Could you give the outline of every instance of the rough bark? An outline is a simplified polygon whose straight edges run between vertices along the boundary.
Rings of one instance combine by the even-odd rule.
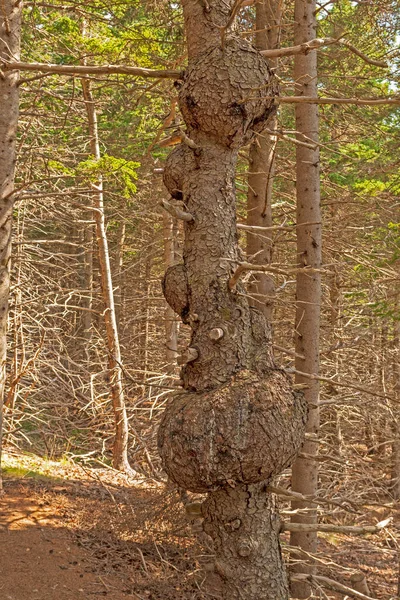
[[[265,128],[276,109],[272,97],[277,94],[276,83],[266,62],[260,52],[225,29],[221,37],[221,28],[230,23],[234,0],[182,0],[188,43],[189,64],[179,90],[179,104],[187,126],[183,144],[173,151],[165,166],[164,181],[173,198],[178,199],[194,219],[184,223],[185,235],[182,264],[167,270],[163,286],[167,301],[192,329],[191,341],[181,373],[184,390],[173,399],[166,411],[159,430],[159,447],[165,470],[173,481],[185,489],[208,492],[208,498],[203,506],[204,528],[214,541],[216,555],[215,572],[211,577],[223,599],[284,600],[288,599],[288,584],[279,549],[278,518],[264,484],[290,464],[301,443],[306,417],[306,406],[302,395],[294,393],[287,377],[274,363],[271,351],[270,326],[261,312],[250,306],[240,284],[232,291],[228,283],[241,258],[237,240],[235,184],[234,180],[238,149]]]
[[[247,224],[253,226],[268,227],[272,225],[272,195],[276,146],[277,140],[276,136],[264,131],[250,145],[249,158],[248,195],[247,204]],[[255,46],[261,51],[277,48],[279,44],[282,7],[282,0],[264,0],[256,4],[256,27]],[[264,273],[253,274],[248,287],[248,291],[251,297],[251,304],[263,312],[268,321],[272,321],[274,290],[274,280],[272,276]],[[259,264],[270,264],[272,260],[273,248],[272,233],[247,232],[247,254],[249,259]],[[269,130],[275,130],[277,126],[277,115],[272,115],[268,124]],[[269,63],[276,73],[278,59],[272,59]]]
[[[7,341],[6,337],[7,327],[10,274],[12,216],[14,197],[14,177],[16,158],[16,141],[19,103],[18,72],[0,73],[0,218],[0,467],[1,465],[1,446],[3,407],[5,387]],[[0,59],[6,61],[19,60],[22,1],[3,0],[0,13]],[[2,487],[0,474],[0,492]]]
[[[314,149],[296,144],[297,239],[297,260],[299,267],[309,266],[319,269],[321,265],[321,225],[299,226],[303,223],[317,223],[321,222],[320,207],[319,157],[318,146]],[[297,276],[296,295],[295,348],[296,353],[295,366],[299,372],[319,374],[319,330],[321,295],[321,282],[319,273],[307,274],[299,272]],[[295,57],[294,77],[296,84],[296,94],[306,96],[317,96],[317,56],[315,52],[307,55],[299,55]],[[316,0],[295,0],[295,44],[301,44],[316,37]],[[318,480],[318,462],[312,458],[298,458],[293,466],[292,473],[292,489],[305,495],[316,495]],[[318,105],[296,104],[296,127],[298,140],[318,143]],[[310,407],[306,431],[317,436],[319,429],[319,411],[317,407],[319,396],[319,384],[317,380],[312,380],[296,375],[296,383],[308,385],[304,395]],[[291,535],[291,545],[299,547],[308,552],[314,553],[317,548],[317,532],[304,533],[294,532]],[[295,582],[292,591],[295,598],[309,598],[310,588],[307,582]],[[319,444],[309,439],[304,444],[302,452],[310,457],[317,456]],[[305,516],[296,515],[292,517],[292,522],[313,523],[317,520],[317,512],[310,512]],[[306,573],[313,572],[313,566],[295,565],[294,570]],[[305,507],[303,503],[293,502],[293,509]]]
[[[107,340],[108,362],[108,376],[115,422],[115,435],[113,449],[113,467],[126,472],[132,472],[128,458],[128,445],[129,429],[124,396],[120,349],[115,307],[110,260],[105,222],[103,187],[101,176],[97,182],[92,184],[95,193],[91,196],[95,209],[93,214],[96,225],[96,237],[99,256],[99,261],[103,298],[105,307],[104,316]],[[96,160],[101,159],[97,123],[97,115],[93,98],[88,80],[82,80],[82,86],[88,120],[91,152]]]

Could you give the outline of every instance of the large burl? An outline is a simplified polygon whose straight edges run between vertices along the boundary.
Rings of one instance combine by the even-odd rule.
[[[179,105],[187,127],[185,141],[168,156],[164,171],[164,182],[174,201],[193,217],[184,224],[185,235],[182,264],[169,268],[163,282],[164,294],[170,305],[192,329],[187,361],[181,370],[183,390],[172,399],[164,414],[159,430],[158,442],[164,468],[172,480],[181,487],[196,492],[209,492],[204,507],[205,529],[214,540],[216,552],[216,571],[222,578],[220,597],[232,600],[243,598],[241,589],[246,589],[246,600],[287,600],[288,587],[279,549],[279,519],[274,512],[273,500],[266,491],[264,484],[292,463],[302,443],[307,409],[302,395],[293,391],[288,376],[273,363],[270,327],[262,313],[249,306],[244,287],[239,283],[233,291],[228,283],[242,259],[236,227],[235,172],[238,150],[266,127],[276,108],[277,84],[263,56],[248,43],[228,34],[221,43],[220,28],[228,21],[234,0],[182,0],[188,39],[189,63],[179,93]]]
[[[167,409],[159,431],[159,442],[162,460],[171,479],[182,488],[201,493],[238,483],[250,484],[268,480],[289,465],[296,455],[302,440],[302,434],[306,416],[306,408],[301,396],[292,390],[286,375],[276,370],[272,370],[262,376],[252,372],[242,371],[230,381],[215,390],[195,394],[186,392],[175,399]]]

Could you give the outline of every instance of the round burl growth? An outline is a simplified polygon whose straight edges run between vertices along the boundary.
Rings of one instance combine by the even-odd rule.
[[[284,373],[272,370],[263,376],[244,370],[221,388],[201,393],[184,393],[174,399],[165,412],[158,432],[158,446],[165,470],[172,480],[181,487],[190,491],[203,493],[224,486],[239,483],[249,484],[265,481],[278,474],[292,463],[302,443],[307,413],[306,403],[302,394],[293,391],[288,378]]]
[[[162,283],[163,293],[166,300],[170,306],[183,320],[187,317],[189,310],[189,295],[187,278],[185,266],[182,263],[168,268],[164,276]]]
[[[163,176],[163,182],[172,197],[177,200],[183,200],[183,186],[186,169],[185,164],[185,158],[191,151],[188,147],[183,144],[179,144],[168,156],[166,160]]]
[[[253,136],[254,132],[262,131],[271,115],[275,113],[276,107],[273,97],[277,94],[276,83],[263,56],[246,42],[235,38],[229,38],[224,48],[219,45],[201,54],[192,61],[186,72],[184,82],[179,95],[179,104],[189,132],[196,131],[211,137],[220,143],[230,147],[239,147],[248,142]]]

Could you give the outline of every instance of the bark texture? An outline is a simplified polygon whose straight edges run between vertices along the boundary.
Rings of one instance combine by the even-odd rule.
[[[2,418],[5,386],[6,366],[8,303],[9,296],[12,218],[14,199],[14,177],[16,158],[16,140],[19,104],[18,72],[12,72],[0,73],[0,462],[1,460],[1,446]],[[5,0],[1,3],[0,20],[0,59],[7,61],[19,60],[20,46],[21,18],[22,2]],[[1,489],[1,475],[0,477],[0,491]]]
[[[297,242],[297,262],[299,267],[309,266],[320,270],[322,258],[319,158],[318,136],[319,130],[318,106],[309,104],[298,104],[295,108],[297,137],[302,142],[315,142],[315,149],[296,144]],[[319,340],[321,293],[321,275],[317,272],[310,274],[299,272],[296,283],[295,362],[296,369],[301,372],[319,374]],[[292,490],[307,495],[316,496],[318,484],[318,442],[307,440],[303,447],[303,452],[312,458],[297,458],[292,470]],[[294,78],[296,83],[296,94],[302,96],[317,96],[317,52],[311,52],[306,55],[295,56]],[[316,0],[295,0],[295,44],[301,44],[316,38]],[[312,380],[296,375],[296,382],[308,385],[304,395],[310,407],[306,431],[317,436],[319,431],[319,384],[317,380]],[[315,553],[317,549],[317,532],[291,532],[291,545],[300,547],[307,552]],[[295,582],[292,589],[293,596],[300,599],[310,597],[310,585],[306,582]],[[317,523],[317,512],[310,511],[305,515],[296,515],[292,517],[292,522],[309,523]],[[314,573],[314,566],[300,565],[293,566],[295,571]],[[306,508],[307,504],[294,502],[293,509]],[[302,222],[310,224],[301,226]]]
[[[250,306],[240,284],[232,291],[227,284],[241,259],[237,238],[236,217],[235,172],[238,149],[266,126],[276,111],[274,99],[278,89],[267,63],[258,50],[235,36],[227,27],[222,37],[220,29],[230,23],[234,0],[182,0],[188,43],[189,64],[179,91],[179,104],[187,126],[185,142],[173,151],[165,166],[164,182],[172,197],[181,203],[194,219],[185,223],[183,263],[168,269],[162,286],[169,305],[192,327],[191,341],[181,373],[184,389],[168,406],[159,429],[159,447],[166,472],[181,488],[209,493],[203,506],[205,530],[215,542],[216,560],[214,579],[218,579],[218,593],[223,599],[284,600],[288,599],[288,585],[280,554],[278,534],[278,519],[271,499],[265,491],[265,483],[291,463],[301,444],[306,418],[306,406],[302,395],[294,393],[287,377],[274,363],[271,351],[270,327],[262,312]]]

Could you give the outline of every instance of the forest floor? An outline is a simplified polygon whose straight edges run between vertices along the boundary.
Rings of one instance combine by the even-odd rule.
[[[211,597],[202,589],[202,567],[213,561],[210,551],[199,544],[187,523],[176,491],[152,480],[133,480],[110,469],[81,467],[67,462],[54,462],[14,452],[5,452],[4,494],[0,499],[0,600],[76,600],[102,597],[112,600],[135,598],[142,600],[197,600]],[[322,538],[321,543],[325,566],[321,572],[331,577],[339,565],[344,568],[337,579],[348,585],[350,569],[361,570],[367,575],[371,596],[380,600],[395,599],[398,568],[396,552],[387,542],[388,537],[379,535],[354,538],[338,535]],[[327,591],[325,598],[344,598]]]

